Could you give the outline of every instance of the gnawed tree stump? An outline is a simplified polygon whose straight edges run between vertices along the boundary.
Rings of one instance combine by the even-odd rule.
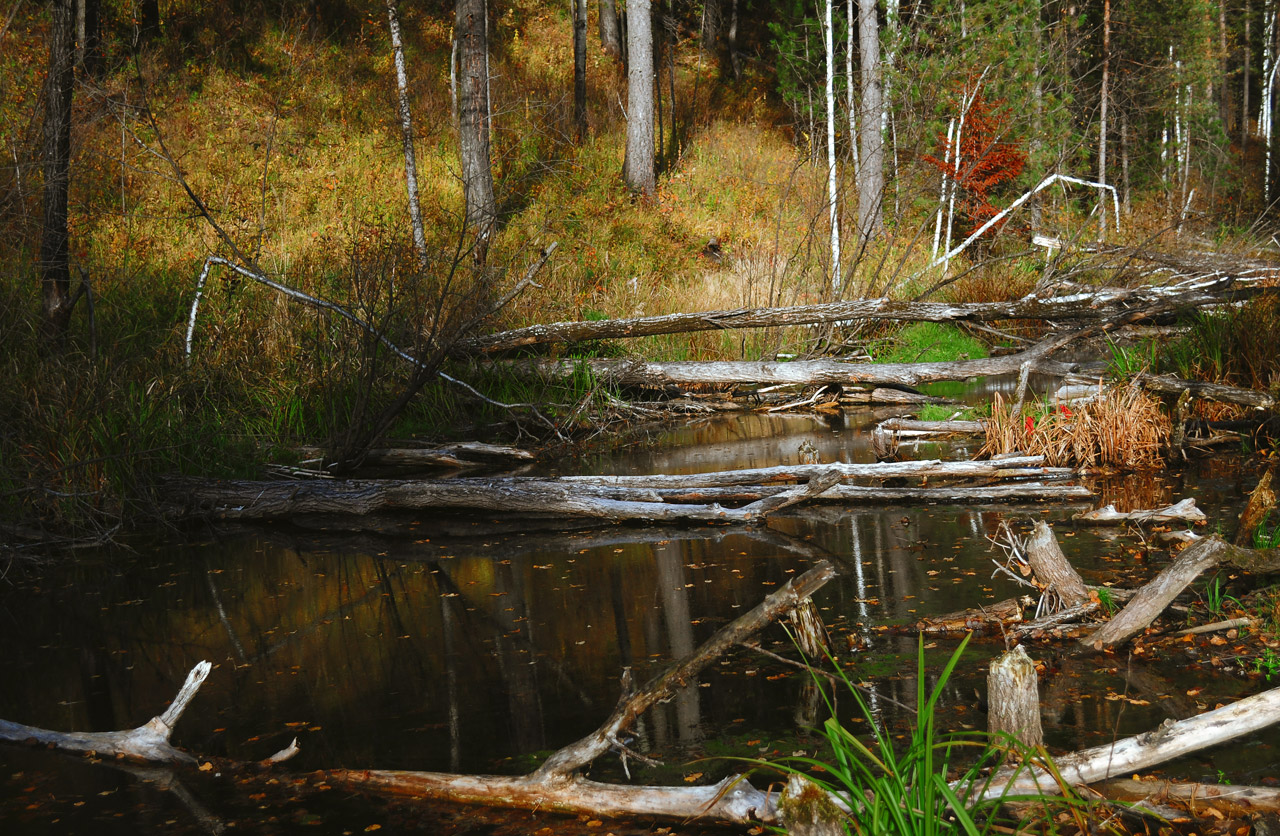
[[[779,817],[788,836],[845,836],[846,832],[844,822],[849,816],[833,803],[831,796],[803,775],[791,774],[777,802]]]
[[[1234,545],[1245,547],[1253,545],[1255,533],[1277,503],[1277,497],[1271,483],[1277,466],[1273,463],[1267,469],[1250,495],[1247,505],[1241,515],[1238,527],[1232,541]]]
[[[1041,719],[1036,666],[1020,644],[994,660],[989,669],[988,680],[989,732],[993,735],[1007,734],[1028,748],[1043,746],[1043,733]]]
[[[1051,613],[1061,609],[1081,606],[1090,600],[1089,590],[1064,555],[1048,525],[1042,521],[1038,521],[1026,543],[1026,556],[1037,585],[1042,589],[1042,594],[1048,601],[1047,612]]]

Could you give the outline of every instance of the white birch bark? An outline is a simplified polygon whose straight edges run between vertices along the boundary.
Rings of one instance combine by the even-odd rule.
[[[1107,154],[1110,54],[1111,4],[1110,0],[1104,0],[1103,31],[1103,54],[1101,88],[1098,165],[1098,183],[1103,185],[1107,184]],[[1099,203],[1099,224],[1098,239],[1100,243],[1106,236],[1106,207],[1104,201]]]
[[[414,134],[407,88],[407,78],[401,34],[395,0],[387,0],[386,6],[395,64],[406,178],[406,187],[413,238],[420,269],[425,275],[428,268],[428,254],[418,195],[414,141]]]
[[[824,44],[826,56],[826,118],[829,216],[830,230],[832,295],[838,296],[841,288],[839,210],[838,202],[836,146],[835,141],[837,113],[835,106],[835,81],[834,72],[836,57],[834,51],[833,12],[833,0],[825,0],[825,15]]]

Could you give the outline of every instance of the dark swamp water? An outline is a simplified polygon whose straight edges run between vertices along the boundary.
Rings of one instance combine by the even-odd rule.
[[[682,826],[604,822],[384,802],[337,791],[291,794],[287,779],[329,766],[524,773],[548,752],[596,728],[617,701],[619,672],[630,664],[641,682],[827,554],[844,569],[815,599],[841,651],[852,676],[870,686],[872,708],[891,726],[908,721],[893,702],[914,700],[916,637],[885,628],[1019,594],[1012,582],[994,577],[990,542],[1002,520],[1050,520],[1064,549],[1088,582],[1135,586],[1163,567],[1168,555],[1119,530],[1076,528],[1068,518],[1083,505],[803,507],[781,514],[767,529],[618,527],[574,534],[510,533],[484,519],[395,519],[382,532],[357,535],[324,532],[324,521],[205,535],[203,541],[103,553],[33,576],[11,570],[0,586],[0,717],[65,731],[133,728],[163,709],[194,662],[208,658],[216,669],[177,728],[173,741],[192,752],[251,761],[267,757],[298,735],[303,750],[272,785],[262,778],[246,786],[212,774],[185,772],[174,787],[111,767],[18,747],[0,746],[0,833],[274,832],[591,833],[696,832]],[[631,769],[635,780],[657,783],[712,780],[742,768],[724,757],[775,757],[820,751],[810,728],[826,718],[806,675],[741,648],[670,702],[648,713],[630,745],[667,765]],[[1268,688],[1265,679],[1184,658],[1145,664],[1118,654],[1060,666],[1062,651],[1033,643],[1028,650],[1051,671],[1041,684],[1048,745],[1058,751],[1093,745]],[[741,415],[663,428],[629,449],[545,465],[542,472],[692,472],[795,462],[805,441],[825,460],[871,461],[868,430],[879,414],[864,409],[827,417]],[[1254,478],[1238,456],[1220,455],[1157,474],[1091,482],[1101,502],[1150,508],[1190,496],[1228,531]],[[1280,774],[1280,735],[1260,735],[1165,767],[1167,775],[1255,783]],[[983,728],[986,663],[1004,647],[999,636],[975,640],[947,691],[943,717],[949,728]],[[943,637],[926,643],[930,673],[942,665],[957,643]],[[625,781],[617,759],[598,762],[592,777]],[[920,458],[968,456],[964,448],[921,446]],[[785,635],[776,626],[762,636],[767,648],[790,654]],[[852,722],[858,710],[846,696],[837,707]]]

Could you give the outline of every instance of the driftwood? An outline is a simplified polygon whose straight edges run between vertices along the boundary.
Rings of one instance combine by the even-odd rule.
[[[1118,512],[1113,505],[1107,505],[1102,508],[1074,515],[1073,519],[1085,523],[1103,525],[1127,522],[1148,522],[1152,523],[1175,522],[1182,522],[1203,524],[1207,519],[1204,513],[1197,508],[1193,498],[1187,498],[1175,504],[1161,509]]]
[[[1190,391],[1192,397],[1245,406],[1260,410],[1271,410],[1277,408],[1278,402],[1274,396],[1260,391],[1204,382],[1186,380],[1172,376],[1141,373],[1135,377],[1135,382],[1146,389],[1163,394],[1179,396],[1185,391]]]
[[[1043,745],[1043,731],[1041,721],[1037,674],[1035,665],[1022,646],[1018,645],[1000,656],[991,663],[988,675],[988,698],[989,716],[988,729],[993,735],[1008,734],[1024,746],[1033,748]]]
[[[191,670],[184,684],[167,710],[141,726],[130,730],[103,732],[59,732],[32,727],[0,719],[0,740],[11,742],[35,742],[63,751],[109,757],[120,757],[138,761],[195,763],[192,756],[173,747],[169,741],[174,727],[212,669],[211,663],[203,660]]]
[[[939,421],[921,421],[898,418],[893,418],[880,423],[877,427],[893,432],[902,437],[925,436],[944,434],[983,434],[986,430],[986,424],[982,421],[955,420]]]
[[[729,779],[710,787],[645,787],[619,786],[588,781],[577,775],[581,769],[611,750],[629,754],[618,738],[644,711],[672,696],[728,650],[780,616],[794,609],[836,575],[831,563],[823,562],[768,596],[761,604],[721,629],[690,655],[679,660],[633,695],[627,693],[608,719],[593,733],[558,750],[533,773],[520,777],[492,776],[463,776],[439,773],[363,770],[334,770],[324,773],[327,782],[356,790],[493,805],[605,816],[641,815],[662,818],[777,823],[774,800],[741,779]],[[629,677],[624,677],[624,687],[629,687]]]
[[[1251,295],[1262,289],[1248,283],[1275,271],[1264,268],[1232,276],[1215,271],[1163,287],[1105,288],[1053,297],[1040,297],[1036,292],[1015,301],[956,304],[905,301],[882,298],[776,308],[706,311],[627,319],[539,324],[461,341],[453,351],[457,354],[491,353],[533,346],[717,330],[811,325],[855,320],[884,321],[983,322],[1018,319],[1083,322],[1101,321],[1131,309],[1155,306],[1196,307]]]
[[[1185,549],[1174,562],[1138,591],[1122,610],[1099,629],[1081,639],[1082,643],[1095,649],[1102,649],[1122,643],[1143,630],[1190,584],[1205,571],[1222,564],[1229,564],[1246,571],[1257,572],[1280,571],[1280,548],[1257,550],[1236,547],[1216,535],[1199,539]]]
[[[1073,485],[1051,485],[1038,482],[1014,482],[1009,484],[991,485],[977,487],[957,486],[910,488],[897,488],[844,485],[836,485],[813,498],[817,501],[848,503],[923,503],[928,504],[984,502],[995,500],[1037,501],[1042,500],[1082,500],[1094,495],[1088,487]],[[777,486],[744,486],[679,489],[659,489],[654,492],[667,502],[751,502],[785,489]]]

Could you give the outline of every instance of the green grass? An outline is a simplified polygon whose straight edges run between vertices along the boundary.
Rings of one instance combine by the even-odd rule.
[[[897,332],[878,353],[872,352],[876,362],[889,363],[944,362],[965,359],[978,359],[987,357],[987,346],[952,324],[923,322],[910,325]]]
[[[1268,523],[1270,516],[1270,511],[1263,518],[1254,532],[1253,539],[1254,549],[1267,549],[1280,547],[1280,520],[1268,530]]]

